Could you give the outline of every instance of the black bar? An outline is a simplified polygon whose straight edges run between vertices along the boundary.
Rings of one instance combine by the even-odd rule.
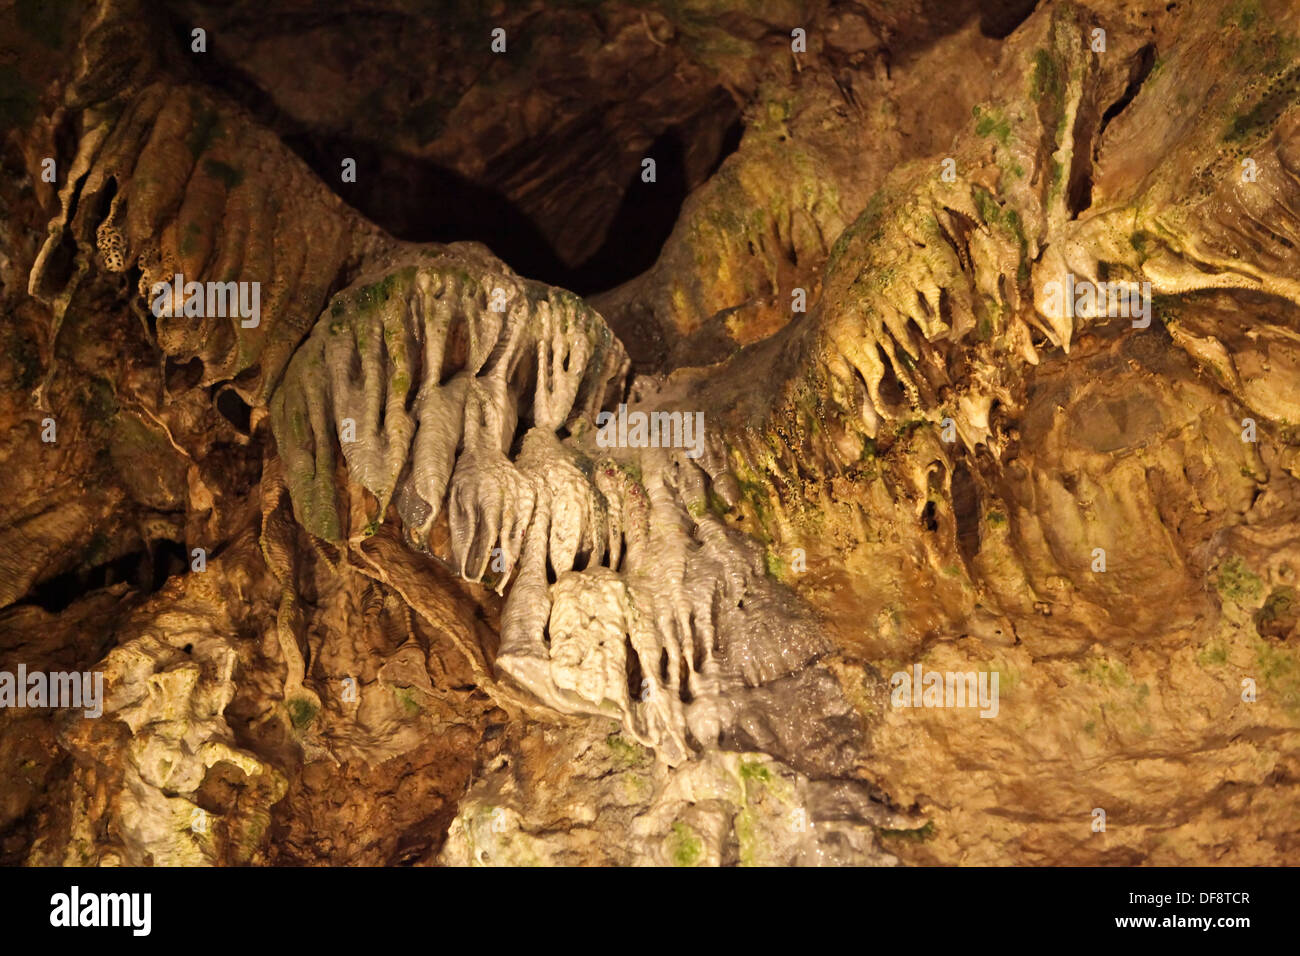
[[[1295,873],[1289,869],[1185,868],[920,869],[916,868],[687,871],[498,870],[315,868],[308,869],[120,870],[6,870],[0,907],[7,942],[29,937],[134,945],[247,945],[365,942],[369,945],[395,945],[412,934],[433,950],[479,944],[495,949],[513,939],[540,945],[588,947],[661,935],[665,946],[716,940],[722,945],[739,946],[746,940],[775,946],[779,935],[827,945],[847,932],[867,951],[883,945],[996,946],[1105,940],[1184,945],[1194,937],[1227,947],[1283,932],[1291,925]],[[149,935],[136,936],[130,927],[52,927],[55,894],[68,895],[75,884],[84,907],[87,894],[149,893]],[[1132,919],[1155,921],[1147,925],[1119,925]]]

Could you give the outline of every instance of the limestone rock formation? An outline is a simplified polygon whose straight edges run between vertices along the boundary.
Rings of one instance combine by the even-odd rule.
[[[0,182],[0,414],[0,670],[102,673],[102,717],[41,704],[0,710],[0,861],[74,865],[407,864],[698,865],[1296,863],[1300,768],[1300,11],[1285,0],[1136,3],[738,3],[344,3],[324,14],[296,4],[102,1],[0,10],[5,177]]]

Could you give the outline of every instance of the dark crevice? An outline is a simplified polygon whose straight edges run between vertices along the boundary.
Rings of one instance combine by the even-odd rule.
[[[1092,175],[1096,156],[1104,132],[1109,122],[1119,115],[1134,99],[1155,65],[1155,49],[1153,44],[1147,44],[1139,50],[1130,67],[1130,79],[1122,95],[1098,119],[1093,109],[1080,109],[1076,119],[1073,135],[1074,148],[1066,191],[1066,202],[1071,218],[1076,218],[1091,206],[1093,183]]]
[[[87,209],[88,215],[86,221],[88,241],[92,230],[97,232],[99,226],[107,219],[117,192],[117,182],[116,177],[108,176],[100,190],[92,196],[85,198],[88,203],[94,203]],[[69,211],[67,222],[74,222],[76,198],[75,196]]]
[[[68,111],[58,123],[53,132],[53,138],[57,163],[57,169],[68,170],[72,168],[82,135],[79,123],[76,116],[72,111]]]
[[[977,227],[976,222],[962,212],[949,208],[944,208],[945,216],[939,219],[941,236],[947,241],[958,258],[963,272],[968,275],[974,273],[970,251],[970,237]]]
[[[217,394],[215,402],[216,410],[240,432],[246,435],[250,432],[251,412],[251,407],[241,399],[237,393],[231,388],[222,388]]]
[[[679,685],[678,689],[680,702],[688,704],[694,701],[693,695],[690,690],[690,670],[689,663],[684,656],[680,659],[679,670]]]
[[[905,405],[906,395],[902,385],[894,371],[893,365],[884,349],[878,345],[877,352],[884,369],[884,373],[878,387],[878,393],[881,400],[890,411],[897,411]]]
[[[154,542],[151,548],[141,548],[92,567],[74,569],[39,583],[17,603],[37,606],[51,613],[61,612],[90,592],[123,582],[144,593],[153,593],[160,589],[170,576],[187,572],[189,565],[184,545],[178,542],[162,539]]]
[[[73,239],[69,229],[61,233],[59,241],[46,262],[40,290],[41,294],[52,295],[57,291],[66,290],[75,272],[78,252],[76,243]]]
[[[614,287],[642,273],[654,264],[678,217],[689,189],[685,166],[686,144],[676,127],[663,133],[644,154],[655,161],[655,182],[644,182],[639,161],[625,185],[621,202],[596,253],[577,267],[564,264],[541,228],[506,195],[429,161],[397,154],[360,140],[328,139],[307,134],[286,135],[283,142],[302,157],[326,185],[365,216],[396,237],[414,242],[480,241],[519,274],[586,295]],[[356,183],[341,182],[339,163],[344,156],[357,160]],[[728,137],[729,146],[739,141],[739,134]]]
[[[951,492],[958,548],[968,568],[980,550],[978,510],[978,493],[976,485],[970,472],[964,464],[958,464],[953,471],[951,479]]]
[[[1031,15],[1037,6],[1038,0],[979,0],[979,29],[983,36],[995,39],[1003,39],[1009,36]]]
[[[164,379],[167,392],[173,395],[184,393],[197,386],[202,379],[203,373],[202,359],[195,358],[183,363],[167,358],[165,362]]]
[[[1073,133],[1073,148],[1066,190],[1066,204],[1071,219],[1075,219],[1091,205],[1093,160],[1092,156],[1095,145],[1099,138],[1093,138],[1090,127],[1096,114],[1089,115],[1089,111],[1080,109],[1076,118]]]
[[[1099,143],[1111,121],[1119,115],[1134,99],[1153,69],[1156,57],[1156,51],[1153,44],[1146,44],[1138,52],[1130,71],[1130,80],[1123,93],[1103,114],[1097,138]]]
[[[935,502],[931,500],[926,503],[922,512],[921,521],[926,530],[932,533],[938,531],[937,512]]]
[[[169,578],[187,573],[190,569],[189,556],[183,543],[168,539],[160,539],[153,542],[153,577],[151,591],[158,591]]]

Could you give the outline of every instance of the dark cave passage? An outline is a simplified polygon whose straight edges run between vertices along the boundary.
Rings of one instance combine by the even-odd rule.
[[[585,296],[612,289],[650,269],[668,238],[689,193],[714,175],[721,163],[738,149],[743,131],[740,105],[713,77],[672,93],[673,118],[655,115],[653,86],[610,87],[595,81],[555,80],[556,113],[546,131],[497,152],[488,141],[472,141],[471,154],[457,161],[480,170],[471,176],[425,155],[432,140],[417,147],[404,139],[410,129],[384,130],[375,117],[348,113],[325,125],[309,125],[289,114],[238,58],[230,56],[214,38],[205,56],[188,56],[194,11],[180,4],[159,7],[173,45],[163,54],[173,69],[225,94],[270,128],[340,198],[396,238],[412,242],[474,241],[484,244],[521,276],[565,288]],[[460,97],[474,91],[452,85],[438,97],[419,103],[405,119],[417,129],[444,131]],[[323,14],[291,21],[304,30],[330,17]],[[342,182],[343,160],[355,160],[355,181]],[[642,180],[643,161],[654,159],[654,182]],[[380,17],[383,28],[400,32],[404,20]],[[484,74],[497,77],[490,59],[481,64]]]
[[[171,576],[188,572],[190,563],[184,545],[173,540],[159,539],[150,546],[132,551],[112,560],[94,566],[74,569],[42,581],[13,605],[32,604],[52,613],[63,611],[77,600],[102,588],[124,581],[145,594],[157,593]]]
[[[640,162],[626,180],[621,199],[596,253],[574,267],[565,264],[539,224],[500,191],[428,161],[401,155],[360,140],[325,140],[305,134],[284,139],[342,199],[397,238],[414,242],[482,242],[519,274],[587,296],[613,288],[651,268],[670,234],[692,185],[686,172],[687,132],[675,126],[662,133],[645,152],[644,159],[654,159],[654,182],[644,182]],[[739,145],[743,129],[738,117],[728,127],[719,153],[708,170],[709,177]],[[355,158],[359,172],[356,183],[340,183],[338,157]],[[575,189],[584,189],[585,172],[577,171],[560,176]]]

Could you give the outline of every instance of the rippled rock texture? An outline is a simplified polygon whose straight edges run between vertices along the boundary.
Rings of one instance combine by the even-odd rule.
[[[50,706],[0,708],[0,861],[36,864],[846,865],[1296,863],[1300,855],[1300,12],[1283,0],[1168,3],[637,3],[225,4],[68,1],[0,10],[5,177],[0,182],[1,335],[0,670],[102,672],[102,717]]]

